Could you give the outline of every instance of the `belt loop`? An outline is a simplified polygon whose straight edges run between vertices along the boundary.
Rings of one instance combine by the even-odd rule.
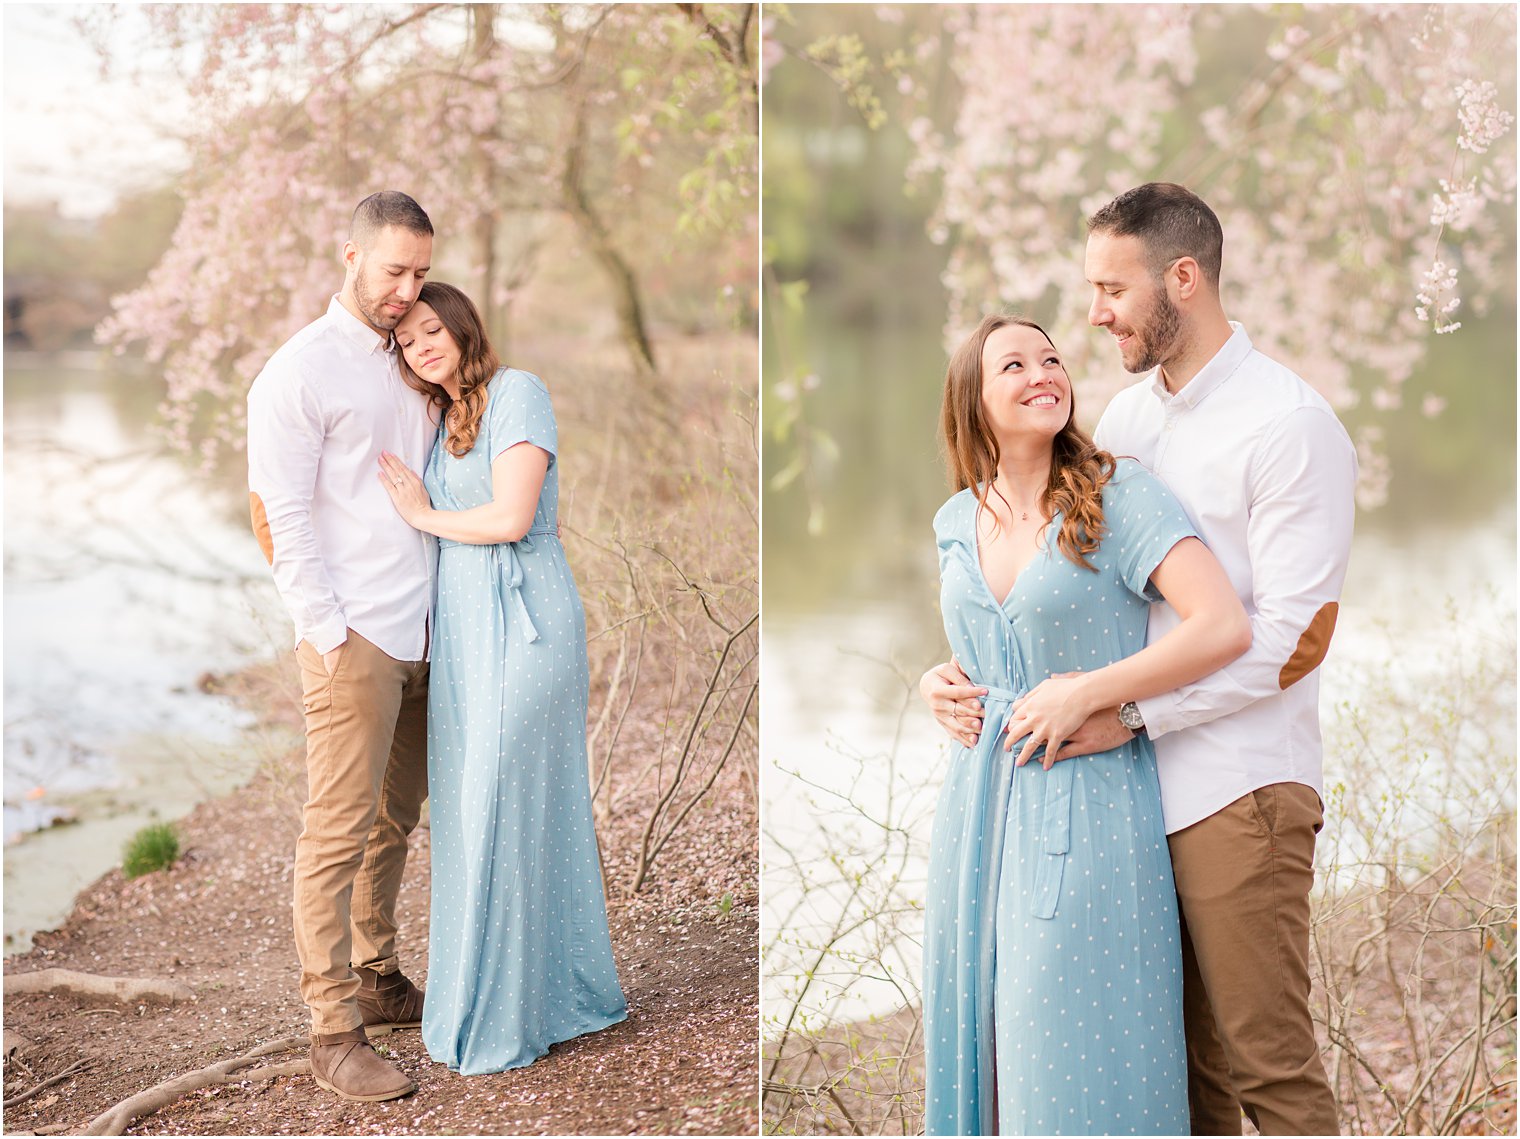
[[[1071,761],[1057,763],[1043,775],[1044,801],[1040,816],[1040,843],[1031,906],[1033,916],[1046,919],[1053,918],[1058,906],[1065,863],[1070,844],[1070,831],[1074,769]]]

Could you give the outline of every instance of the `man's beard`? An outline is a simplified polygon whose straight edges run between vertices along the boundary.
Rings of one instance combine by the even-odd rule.
[[[1135,362],[1125,364],[1126,370],[1136,374],[1150,371],[1173,356],[1181,336],[1183,323],[1180,312],[1170,300],[1163,286],[1157,289],[1156,295],[1141,324],[1132,328],[1133,333],[1140,342],[1141,354]]]
[[[363,316],[374,328],[389,331],[393,330],[406,313],[391,314],[384,311],[381,304],[368,289],[361,266],[355,277],[354,290],[355,300]]]

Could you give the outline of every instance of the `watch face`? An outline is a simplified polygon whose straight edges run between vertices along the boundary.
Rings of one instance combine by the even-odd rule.
[[[1126,703],[1120,707],[1119,717],[1123,725],[1132,730],[1136,730],[1143,726],[1143,719],[1135,703]]]

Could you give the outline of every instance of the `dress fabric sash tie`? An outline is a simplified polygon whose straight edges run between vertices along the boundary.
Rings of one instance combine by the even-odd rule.
[[[1042,772],[1042,797],[1039,815],[1039,851],[1044,855],[1035,867],[1033,890],[1028,901],[1028,912],[1033,916],[1046,919],[1054,918],[1057,908],[1066,855],[1070,846],[1071,816],[1075,763],[1065,761],[1054,764],[1048,772]],[[1011,704],[1023,694],[989,686],[984,702],[984,725],[996,722],[1000,729],[989,736],[984,732],[977,745],[978,750],[991,746],[1001,750],[1005,739],[1001,726],[1011,709]],[[989,810],[993,799],[1001,798],[1001,812],[996,818],[988,817],[986,824],[996,826],[999,839],[994,843],[1001,851],[1001,836],[1005,828],[1008,794],[1006,788],[1003,794],[989,799]],[[990,882],[995,910],[998,867],[993,867]],[[1017,772],[1010,759],[1006,765],[1006,784],[1010,786]],[[1046,752],[1043,744],[1030,756],[1029,764],[1038,764]],[[999,716],[987,714],[993,702],[998,706]],[[1021,748],[1016,744],[1011,754],[1015,756]]]
[[[466,543],[444,538],[439,539],[439,551],[460,546],[471,546],[488,551],[492,575],[497,584],[504,610],[529,642],[537,642],[539,634],[531,618],[522,594],[524,574],[518,551],[531,552],[534,547],[533,537],[557,536],[557,526],[539,524],[534,526],[518,541],[493,544]]]

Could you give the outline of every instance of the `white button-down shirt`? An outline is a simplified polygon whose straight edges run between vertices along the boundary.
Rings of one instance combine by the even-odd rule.
[[[391,343],[346,310],[335,295],[326,313],[281,346],[256,378],[248,394],[249,483],[255,524],[282,598],[294,621],[296,637],[324,654],[345,641],[350,628],[396,660],[425,659],[437,544],[402,520],[378,478],[380,451],[389,450],[420,474],[426,464],[436,432],[426,397],[403,382]]]
[[[1250,618],[1254,643],[1240,659],[1202,680],[1138,704],[1157,753],[1166,829],[1170,834],[1203,819],[1250,791],[1277,782],[1303,782],[1323,797],[1322,750],[1318,717],[1318,665],[1327,647],[1346,571],[1353,526],[1357,463],[1353,445],[1328,403],[1296,374],[1255,350],[1241,325],[1203,369],[1173,396],[1156,372],[1117,394],[1094,432],[1098,445],[1118,456],[1133,456],[1159,476],[1175,494],[1207,545],[1223,565]],[[1151,608],[1147,641],[1152,643],[1179,624],[1180,617],[1162,602]]]

